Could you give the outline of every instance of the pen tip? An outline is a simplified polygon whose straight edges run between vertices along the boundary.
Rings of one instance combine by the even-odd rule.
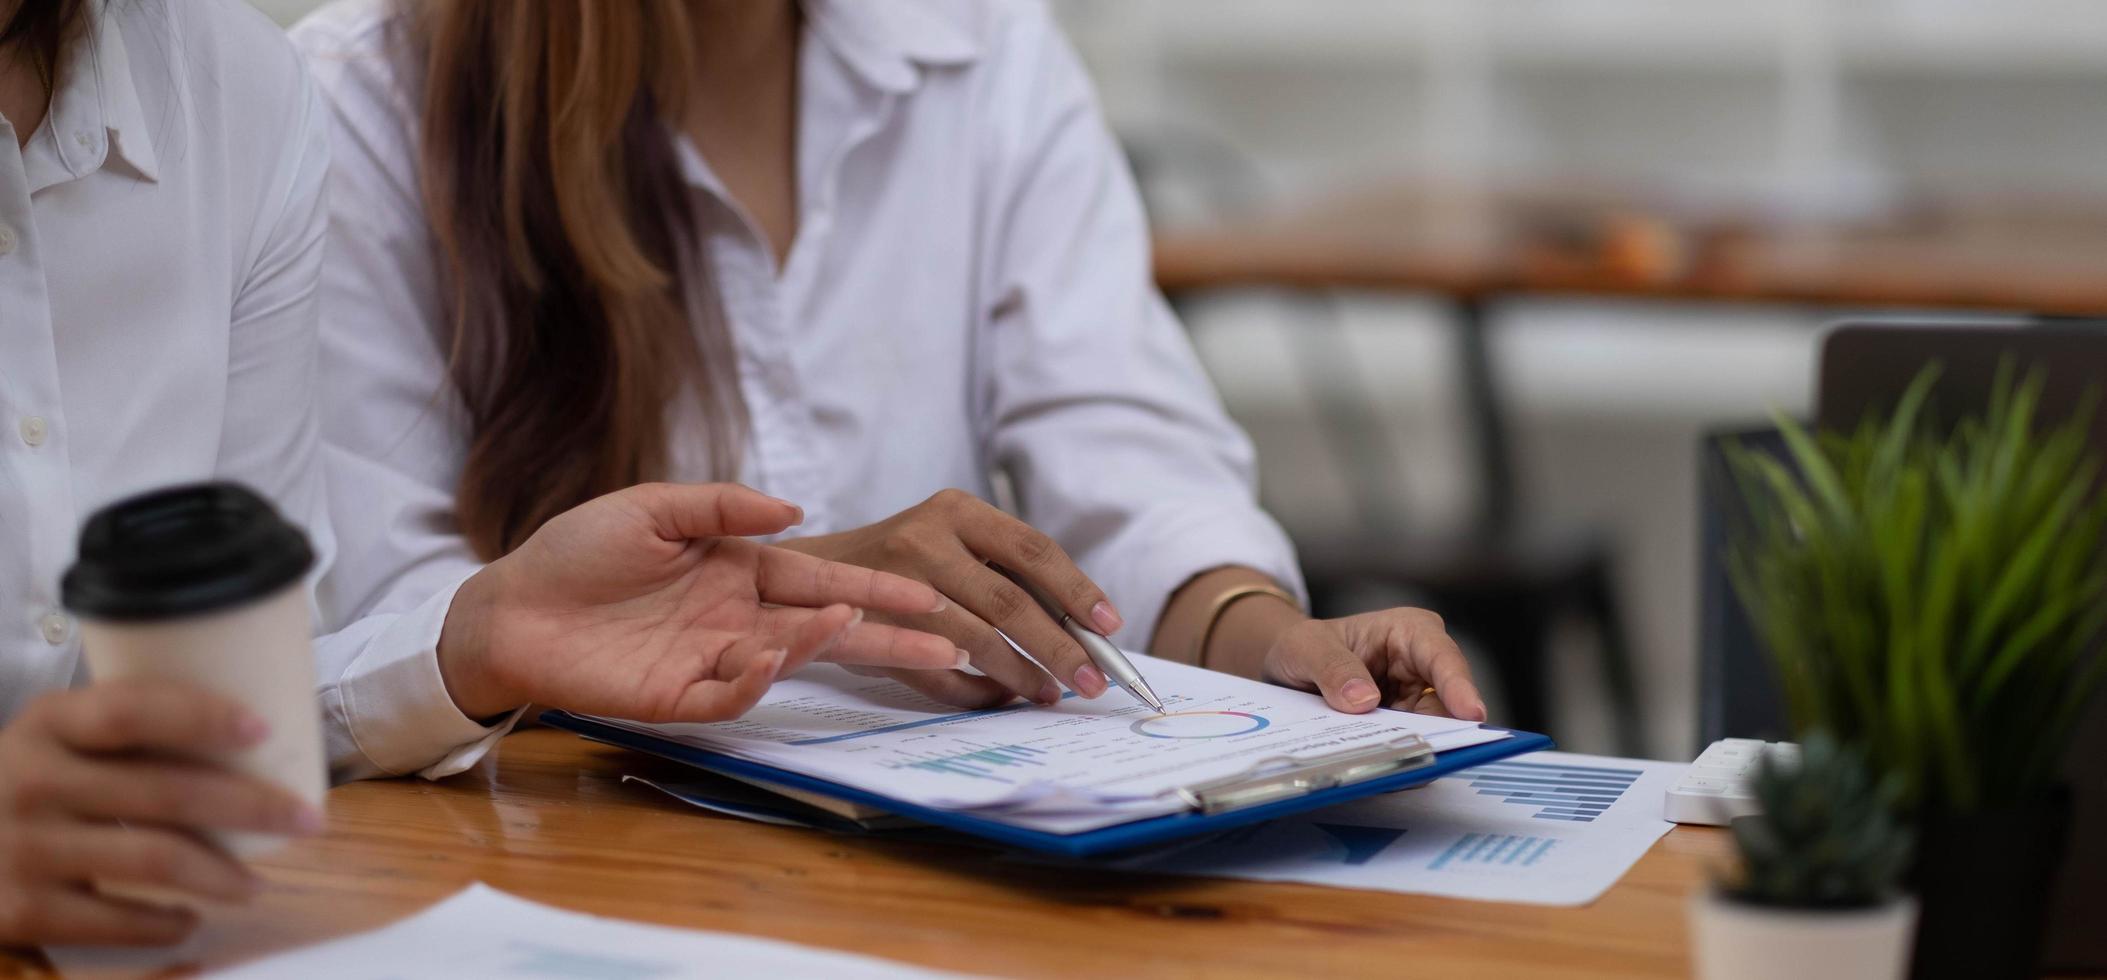
[[[1122,681],[1123,685],[1135,699],[1140,701],[1155,711],[1159,715],[1165,713],[1165,704],[1153,691],[1146,682],[1138,676],[1133,676]]]

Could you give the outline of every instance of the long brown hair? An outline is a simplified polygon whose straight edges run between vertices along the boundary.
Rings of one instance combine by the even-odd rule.
[[[665,475],[670,411],[687,404],[701,413],[712,467],[721,476],[735,467],[747,416],[737,388],[729,332],[707,276],[668,124],[679,116],[692,53],[685,0],[407,0],[412,51],[423,58],[421,188],[442,259],[449,294],[450,372],[468,411],[473,437],[456,495],[461,530],[485,560],[507,553],[554,515],[597,495]]]
[[[37,76],[47,99],[54,93],[63,67],[62,62],[67,44],[82,24],[88,0],[21,0],[11,15],[0,22],[0,54],[16,46]],[[0,9],[6,8],[6,0],[0,0]]]

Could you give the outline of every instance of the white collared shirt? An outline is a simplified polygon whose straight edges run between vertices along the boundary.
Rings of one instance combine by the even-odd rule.
[[[1145,647],[1168,596],[1196,573],[1227,564],[1250,565],[1299,588],[1291,545],[1254,501],[1252,448],[1222,410],[1185,337],[1151,283],[1146,227],[1131,180],[1077,60],[1040,4],[1013,0],[808,0],[798,79],[798,235],[780,272],[769,246],[685,139],[679,147],[689,198],[737,349],[737,375],[753,420],[740,480],[805,507],[804,535],[876,523],[949,486],[992,498],[991,472],[1008,473],[1022,517],[1055,537],[1125,613],[1124,645]],[[342,551],[332,600],[348,613],[404,608],[475,567],[454,525],[452,502],[469,435],[446,375],[437,260],[418,190],[414,77],[388,48],[390,3],[348,0],[317,13],[293,31],[334,110],[331,257],[324,276],[325,422]],[[672,479],[708,480],[703,427],[692,417],[675,417]],[[413,729],[411,718],[391,709],[372,723]]]
[[[70,54],[45,122],[20,151],[14,127],[0,120],[0,722],[37,694],[85,680],[77,624],[59,607],[58,581],[74,557],[80,523],[93,510],[124,496],[173,483],[225,478],[251,485],[309,533],[323,572],[335,551],[322,474],[318,404],[317,306],[326,230],[327,125],[320,95],[293,48],[271,22],[237,0],[131,0],[87,5],[87,29]],[[459,715],[440,685],[433,650],[452,590],[434,588],[400,615],[373,616],[318,641],[330,749],[342,775],[374,771],[345,720],[343,666],[366,656],[402,666],[379,677],[410,693],[422,736],[474,751],[492,732]],[[466,764],[426,751],[421,763]]]
[[[32,696],[82,680],[77,624],[59,607],[58,580],[75,555],[79,524],[92,510],[125,495],[176,482],[228,477],[261,489],[295,520],[311,523],[323,508],[314,403],[316,286],[326,218],[321,202],[327,158],[320,106],[296,56],[260,15],[236,3],[184,1],[177,16],[165,2],[86,4],[86,29],[71,50],[44,122],[21,150],[15,125],[0,120],[0,720],[13,716]]]

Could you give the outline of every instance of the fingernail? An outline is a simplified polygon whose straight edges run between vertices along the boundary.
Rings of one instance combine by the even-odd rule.
[[[763,654],[763,672],[772,679],[778,675],[787,658],[788,649],[777,649],[768,651]]]
[[[963,649],[955,649],[956,656],[953,669],[963,669],[970,665],[971,659],[969,652]]]
[[[1074,678],[1074,689],[1087,698],[1095,698],[1105,693],[1109,686],[1106,676],[1094,665],[1085,665],[1076,671]]]
[[[1357,706],[1369,703],[1379,698],[1379,693],[1373,684],[1367,680],[1355,679],[1347,683],[1341,690],[1341,695],[1349,704]]]
[[[269,736],[270,726],[264,719],[254,714],[243,712],[236,721],[236,735],[243,745],[253,745],[261,742]]]
[[[844,635],[863,622],[865,617],[865,611],[860,608],[855,608],[849,621],[842,628],[836,636]]]
[[[778,497],[772,497],[778,502],[794,510],[794,516],[789,526],[797,526],[803,524],[805,513],[802,507],[791,501]]]
[[[1058,704],[1061,699],[1061,689],[1057,683],[1049,679],[1045,683],[1034,700],[1041,704],[1048,705]]]
[[[1123,620],[1121,616],[1108,601],[1100,601],[1091,609],[1091,617],[1099,632],[1107,635],[1117,632],[1123,625]]]
[[[942,612],[948,608],[948,601],[940,592],[937,597],[934,605],[930,611],[934,613]]]
[[[320,809],[312,805],[302,804],[294,811],[292,823],[298,834],[311,836],[322,833],[326,828],[326,817]]]

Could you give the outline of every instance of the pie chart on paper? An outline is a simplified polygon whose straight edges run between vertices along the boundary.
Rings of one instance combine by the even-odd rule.
[[[1264,716],[1246,712],[1218,710],[1175,712],[1138,719],[1129,726],[1134,733],[1153,738],[1180,739],[1198,739],[1228,737],[1253,733],[1268,727],[1271,722]]]

